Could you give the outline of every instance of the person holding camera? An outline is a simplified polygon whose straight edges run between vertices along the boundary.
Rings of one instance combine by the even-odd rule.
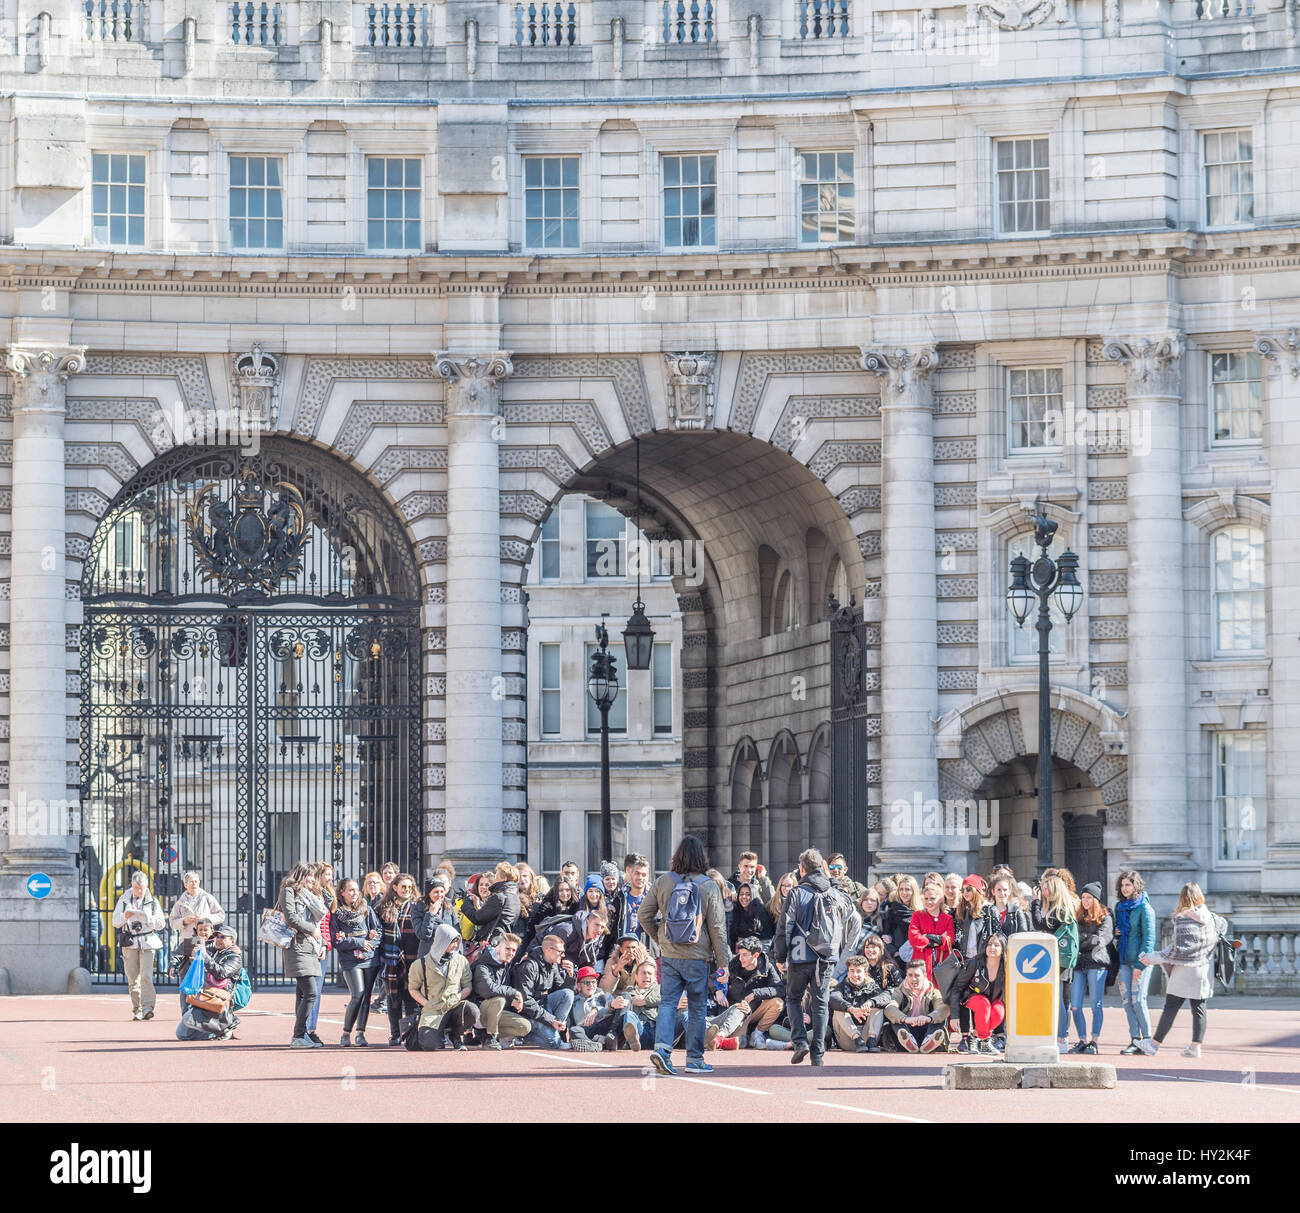
[[[197,924],[202,920],[206,920],[213,926],[221,924],[225,917],[223,908],[214,896],[201,888],[199,872],[191,870],[185,872],[182,877],[184,891],[174,902],[170,910],[169,919],[171,928],[178,932],[182,949],[182,961],[177,967],[177,979],[182,980],[188,968],[193,950]]]
[[[243,967],[242,953],[236,945],[236,932],[223,924],[211,930],[211,941],[204,949],[204,991],[229,991],[233,997],[233,989]],[[223,1009],[215,1011],[186,1003],[176,1034],[178,1040],[186,1041],[207,1040],[224,1040],[232,1038],[240,1022],[236,1016],[232,998],[228,998]]]
[[[153,1019],[157,993],[153,981],[154,960],[163,946],[159,932],[165,929],[166,919],[159,903],[150,891],[145,873],[137,870],[132,875],[130,888],[121,895],[113,912],[112,925],[118,933],[124,972],[127,979],[132,1007],[132,1019],[137,1021]]]

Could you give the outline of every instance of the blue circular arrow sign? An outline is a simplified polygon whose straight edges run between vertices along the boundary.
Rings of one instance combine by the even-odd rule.
[[[1040,980],[1047,976],[1051,967],[1051,955],[1047,948],[1038,944],[1028,944],[1019,950],[1016,960],[1016,969],[1022,977],[1032,980]]]
[[[42,899],[49,895],[53,888],[53,883],[49,876],[40,872],[36,872],[29,877],[26,883],[26,889],[33,898]]]

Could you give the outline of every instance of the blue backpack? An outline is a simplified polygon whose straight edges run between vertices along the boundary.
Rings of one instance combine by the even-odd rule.
[[[242,968],[233,988],[231,1003],[232,1007],[236,1010],[244,1009],[250,1001],[252,992],[251,983],[246,969]]]
[[[709,877],[683,878],[674,874],[675,886],[670,894],[665,908],[664,925],[666,940],[674,944],[687,945],[696,943],[700,940],[702,924],[702,901],[699,881]]]

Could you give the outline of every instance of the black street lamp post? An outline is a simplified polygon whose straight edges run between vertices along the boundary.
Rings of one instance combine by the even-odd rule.
[[[1083,591],[1077,579],[1078,557],[1071,551],[1064,552],[1055,562],[1047,554],[1059,525],[1040,514],[1034,517],[1035,532],[1034,541],[1041,551],[1034,562],[1019,554],[1011,562],[1012,581],[1006,595],[1009,606],[1018,626],[1023,626],[1037,598],[1038,606],[1037,629],[1039,646],[1038,793],[1038,872],[1053,865],[1053,831],[1049,657],[1049,636],[1052,629],[1050,607],[1053,597],[1067,624],[1082,604]]]
[[[600,647],[592,654],[591,668],[588,680],[588,690],[600,713],[601,725],[601,850],[603,860],[612,861],[613,857],[610,788],[610,762],[608,714],[619,693],[617,659],[608,652],[608,633],[603,621],[596,625],[596,636]]]

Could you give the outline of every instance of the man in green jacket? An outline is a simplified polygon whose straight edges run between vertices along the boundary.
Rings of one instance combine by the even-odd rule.
[[[436,930],[428,953],[411,964],[408,970],[408,989],[415,1002],[421,1006],[417,1034],[421,1050],[434,1051],[444,1049],[448,1035],[457,1051],[466,1051],[466,1039],[478,1026],[479,1018],[477,1006],[471,1001],[472,987],[470,966],[460,951],[461,938],[458,928],[443,923]]]
[[[713,879],[706,875],[709,864],[701,841],[692,835],[684,836],[673,855],[669,873],[660,877],[647,891],[638,911],[638,920],[647,937],[656,941],[661,951],[661,1004],[675,1009],[684,991],[687,997],[686,1043],[688,1074],[709,1074],[714,1069],[704,1059],[708,979],[712,968],[726,968],[730,959],[721,891]],[[675,1074],[671,1061],[676,1015],[671,1013],[658,1016],[652,1063],[659,1072],[671,1076]],[[675,922],[671,922],[673,894],[692,882],[697,887],[699,906],[697,920],[683,932]]]

